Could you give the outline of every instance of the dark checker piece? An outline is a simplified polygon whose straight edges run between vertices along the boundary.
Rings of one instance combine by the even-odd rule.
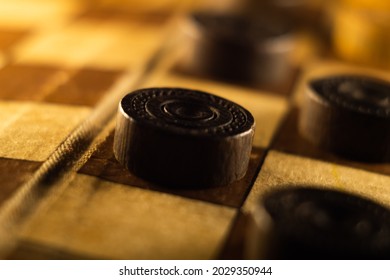
[[[187,58],[183,60],[184,68],[201,75],[206,75],[230,81],[265,84],[276,83],[285,78],[289,71],[288,55],[292,49],[293,38],[290,26],[278,17],[274,17],[263,15],[258,15],[255,19],[237,15],[205,13],[194,13],[189,18],[189,22],[187,31],[191,42],[190,51]]]
[[[300,119],[300,131],[303,136],[312,142],[326,149],[353,159],[365,161],[390,161],[390,83],[372,78],[357,76],[334,76],[310,82],[306,90],[306,98]]]
[[[268,239],[269,244],[268,251],[264,256],[287,259],[390,259],[390,211],[383,207],[369,200],[341,192],[308,188],[291,188],[283,190],[276,191],[265,197],[261,206],[270,217],[272,221],[270,228],[272,239]]]
[[[191,186],[203,187],[224,185],[244,177],[249,162],[254,132],[254,119],[248,111],[234,103],[222,98],[203,92],[192,90],[173,88],[151,88],[138,90],[124,97],[120,103],[114,143],[114,153],[119,162],[136,175],[151,181],[170,186],[193,187]]]

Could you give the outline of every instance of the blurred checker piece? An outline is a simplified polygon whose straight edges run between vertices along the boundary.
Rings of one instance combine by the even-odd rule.
[[[390,158],[390,82],[363,76],[346,76],[327,77],[309,82],[306,88],[305,101],[300,118],[300,132],[306,139],[323,148],[351,159],[372,162],[388,162]]]
[[[189,16],[184,26],[189,43],[186,55],[180,63],[180,68],[187,72],[231,82],[247,83],[252,85],[273,84],[283,81],[291,69],[288,57],[293,47],[293,34],[290,25],[277,16],[267,15],[258,15],[254,18],[239,15],[198,12]]]
[[[252,213],[248,229],[247,250],[247,258],[298,259],[388,259],[390,255],[390,211],[370,200],[349,194],[331,190],[318,189],[311,187],[287,187],[287,188],[274,191],[265,196]]]
[[[149,181],[172,187],[206,187],[226,185],[245,176],[248,165],[251,151],[254,132],[254,118],[248,111],[236,104],[225,99],[200,91],[175,88],[152,88],[138,90],[124,97],[120,102],[114,144],[114,153],[118,161],[134,174]]]

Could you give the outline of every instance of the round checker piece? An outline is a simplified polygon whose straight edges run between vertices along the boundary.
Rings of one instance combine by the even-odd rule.
[[[390,160],[390,83],[377,79],[361,76],[335,76],[322,79],[311,81],[306,89],[305,96],[305,101],[300,118],[300,133],[311,142],[321,147],[349,158],[364,161],[386,162]]]
[[[268,253],[261,252],[262,256],[285,259],[388,259],[390,255],[390,211],[370,200],[349,194],[331,190],[325,190],[306,187],[294,187],[286,189],[275,191],[265,196],[259,206],[263,211],[256,211],[262,215],[267,214],[272,222],[272,226],[267,229],[271,232],[268,244],[272,244],[267,249]],[[255,228],[260,233],[262,224]]]
[[[169,186],[176,187],[205,187],[225,185],[241,178],[245,175],[249,162],[254,132],[254,119],[248,111],[236,104],[225,99],[200,91],[175,88],[151,88],[138,90],[126,96],[120,101],[114,143],[114,153],[118,161],[134,174],[147,180]]]
[[[187,57],[183,58],[182,65],[183,70],[206,76],[211,76],[222,80],[255,84],[271,84],[279,82],[285,78],[291,69],[287,58],[293,47],[293,34],[290,26],[280,18],[267,15],[263,15],[252,18],[238,15],[197,12],[190,16],[186,25],[188,37],[191,44],[188,48],[189,52]]]

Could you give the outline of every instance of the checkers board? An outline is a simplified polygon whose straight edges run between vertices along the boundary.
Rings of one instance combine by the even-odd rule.
[[[385,70],[344,61],[333,54],[329,45],[314,36],[312,30],[300,29],[290,59],[293,66],[287,77],[276,85],[252,85],[219,80],[182,71],[178,65],[186,50],[186,41],[182,34],[183,19],[192,6],[179,5],[176,1],[159,1],[165,3],[149,9],[133,1],[122,8],[119,3],[61,0],[55,1],[43,0],[0,0],[0,257],[4,259],[243,259],[245,215],[251,211],[259,198],[273,189],[309,185],[363,196],[390,208],[390,163],[365,163],[349,160],[324,151],[309,144],[299,135],[297,126],[304,85],[310,78],[341,73],[356,73],[390,80],[390,73]],[[256,128],[248,171],[243,179],[226,186],[209,188],[181,189],[157,185],[136,177],[123,168],[116,160],[112,150],[117,106],[121,96],[139,88],[164,86],[188,88],[206,91],[233,101],[243,106],[254,115]],[[225,9],[216,4],[211,9]]]

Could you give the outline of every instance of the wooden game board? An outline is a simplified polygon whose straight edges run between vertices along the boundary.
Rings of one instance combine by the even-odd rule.
[[[319,188],[339,190],[370,198],[382,205],[390,206],[390,164],[372,164],[353,162],[320,150],[305,142],[297,132],[297,120],[301,104],[302,88],[309,78],[332,73],[367,73],[390,80],[389,72],[354,66],[322,56],[311,39],[304,36],[297,41],[296,68],[284,83],[274,88],[256,88],[245,85],[237,85],[182,73],[175,68],[185,45],[180,34],[181,19],[175,12],[149,15],[132,14],[131,10],[100,9],[89,6],[88,2],[61,0],[8,1],[0,0],[0,231],[0,257],[10,259],[195,259],[242,258],[243,232],[242,215],[250,211],[262,195],[270,190],[298,185],[313,185]],[[112,149],[117,105],[120,98],[135,88],[170,86],[203,90],[230,99],[251,111],[256,121],[254,145],[247,174],[243,179],[228,186],[205,189],[173,189],[153,184],[132,175],[115,160]]]

